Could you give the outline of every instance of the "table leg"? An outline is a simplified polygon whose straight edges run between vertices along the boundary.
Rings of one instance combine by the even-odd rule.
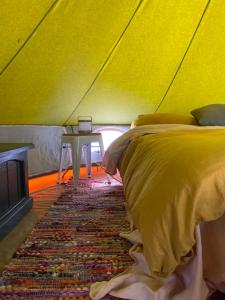
[[[64,151],[63,147],[64,143],[62,142],[61,141],[60,153],[59,164],[58,175],[57,179],[57,183],[60,184],[60,181],[62,169],[64,158]]]
[[[80,171],[81,158],[82,148],[82,144],[81,144],[78,139],[77,142],[74,138],[72,145],[72,161],[73,167],[74,185],[76,189],[78,187]]]
[[[91,143],[88,143],[87,146],[87,166],[88,176],[90,179],[91,175]]]
[[[104,146],[103,141],[101,136],[99,139],[99,144],[101,155],[102,160],[103,160],[104,154]]]
[[[99,144],[101,155],[102,160],[103,162],[104,152],[104,146],[102,138],[102,135],[101,138],[99,140]],[[106,173],[107,179],[107,183],[110,184],[111,184],[110,175]]]

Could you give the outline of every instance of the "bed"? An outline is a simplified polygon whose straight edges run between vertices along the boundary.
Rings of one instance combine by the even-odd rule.
[[[119,169],[123,180],[125,195],[127,202],[127,209],[132,231],[123,237],[130,239],[134,244],[130,252],[134,259],[135,263],[129,270],[108,282],[98,283],[93,286],[91,293],[92,299],[101,299],[106,293],[126,299],[147,300],[191,299],[196,300],[205,300],[216,288],[225,292],[225,239],[224,235],[225,221],[225,128],[221,126],[201,126],[185,124],[152,124],[138,126],[125,133],[110,146],[105,155],[104,164],[107,172],[112,175]]]

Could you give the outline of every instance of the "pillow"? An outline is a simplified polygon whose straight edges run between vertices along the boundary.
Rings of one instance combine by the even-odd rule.
[[[132,127],[140,126],[144,125],[159,124],[183,124],[196,125],[196,123],[195,119],[191,116],[187,116],[169,113],[154,113],[150,114],[138,115],[137,119],[135,119],[132,123]]]
[[[225,126],[225,104],[211,104],[191,111],[191,113],[195,118],[197,121],[199,125],[206,126]]]

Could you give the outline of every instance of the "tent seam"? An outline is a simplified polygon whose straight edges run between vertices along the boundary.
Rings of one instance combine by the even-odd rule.
[[[155,114],[158,111],[165,99],[168,93],[176,78],[180,70],[185,59],[195,37],[197,33],[199,28],[200,28],[201,23],[208,9],[209,5],[211,1],[212,0],[208,0],[208,1],[205,7],[200,19],[194,32],[186,50],[182,58],[174,75],[165,93],[157,107],[155,111]]]
[[[107,56],[99,70],[95,76],[89,87],[87,89],[83,96],[80,99],[72,111],[63,124],[63,126],[64,126],[68,125],[68,121],[72,118],[73,115],[76,111],[80,105],[81,103],[90,91],[94,85],[96,81],[104,69],[106,65],[110,59],[115,50],[122,39],[124,35],[129,27],[136,14],[140,8],[144,0],[140,0],[131,17],[117,40]]]
[[[13,62],[26,45],[30,40],[33,36],[37,30],[44,21],[49,14],[60,0],[55,0],[47,10],[44,14],[43,16],[34,28],[27,37],[24,42],[21,46],[11,58],[2,69],[0,72],[0,76],[2,75]]]

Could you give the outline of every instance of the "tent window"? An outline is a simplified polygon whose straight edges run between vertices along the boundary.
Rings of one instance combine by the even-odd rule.
[[[101,132],[103,140],[104,147],[105,151],[111,143],[117,138],[123,134],[125,130],[118,128],[117,128],[106,126],[107,127],[102,127],[94,130],[94,132]],[[92,157],[92,161],[94,162],[101,161],[101,158],[100,151],[98,143],[92,143],[91,145]]]
[[[112,142],[124,133],[124,130],[119,128],[109,127],[104,127],[96,129],[95,132],[101,132],[103,140],[104,148],[106,150]],[[98,146],[98,143],[92,143],[93,148],[94,147]]]

